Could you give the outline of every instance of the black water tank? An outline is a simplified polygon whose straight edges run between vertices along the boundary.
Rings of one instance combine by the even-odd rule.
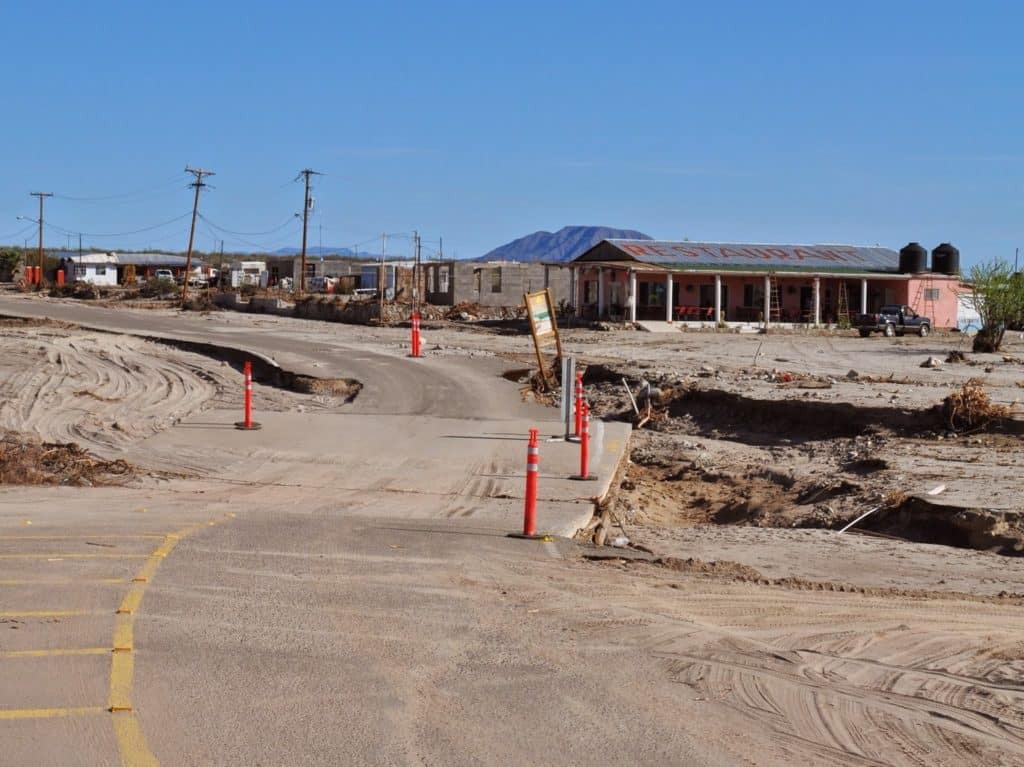
[[[954,275],[959,274],[960,267],[959,262],[960,253],[957,248],[948,243],[943,243],[932,250],[932,272],[950,275]]]
[[[911,242],[899,251],[899,271],[902,273],[920,273],[927,270],[927,259],[928,253],[926,249],[916,242]]]

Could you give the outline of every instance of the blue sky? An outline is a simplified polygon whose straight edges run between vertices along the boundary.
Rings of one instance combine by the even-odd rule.
[[[1012,254],[1022,242],[1024,149],[1020,144],[1024,99],[1024,8],[1009,2],[540,3],[331,3],[185,2],[172,3],[4,3],[0,14],[5,36],[2,90],[7,106],[0,150],[0,241],[35,238],[15,216],[37,214],[30,190],[57,192],[47,204],[48,242],[66,244],[62,231],[112,235],[172,222],[138,234],[85,238],[90,246],[185,248],[191,199],[183,169],[188,163],[217,171],[200,209],[210,222],[199,227],[196,247],[210,250],[223,237],[227,250],[298,245],[302,192],[294,177],[303,166],[318,169],[310,243],[349,245],[418,229],[428,243],[443,235],[446,253],[468,258],[535,230],[585,223],[638,229],[661,239],[884,244],[955,242],[968,262]],[[393,238],[394,252],[408,251],[408,240]]]

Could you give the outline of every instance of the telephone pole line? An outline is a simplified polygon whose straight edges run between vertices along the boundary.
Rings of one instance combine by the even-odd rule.
[[[40,286],[42,279],[41,274],[42,274],[44,262],[43,249],[43,232],[44,210],[44,199],[47,197],[52,197],[53,193],[33,192],[29,195],[39,197],[38,243],[38,262],[40,270]]]
[[[311,169],[307,168],[299,172],[295,180],[298,181],[300,177],[304,177],[305,189],[303,211],[303,228],[301,254],[301,272],[299,288],[299,293],[304,293],[306,284],[307,242],[308,213],[312,206],[312,199],[310,196],[310,177],[313,175],[323,175]]]
[[[216,175],[213,171],[197,168],[186,167],[184,172],[191,173],[196,179],[190,184],[195,190],[190,232],[187,252],[182,294],[182,308],[185,307],[188,291],[195,230],[200,190],[208,184],[203,183],[202,177]]]

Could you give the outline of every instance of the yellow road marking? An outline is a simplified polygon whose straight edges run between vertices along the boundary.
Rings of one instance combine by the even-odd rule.
[[[159,767],[159,763],[150,751],[144,735],[137,719],[133,712],[115,712],[112,717],[113,725],[120,752],[122,765],[126,767]]]
[[[205,523],[196,523],[177,532],[164,536],[162,544],[147,557],[146,561],[132,580],[132,584],[117,610],[113,640],[113,652],[111,658],[110,687],[107,710],[111,712],[114,731],[118,744],[123,767],[159,767],[159,763],[150,750],[134,711],[131,696],[134,674],[133,633],[133,617],[140,607],[147,585],[151,582],[162,561],[169,555],[182,538],[204,527],[215,525],[217,520]]]
[[[52,559],[56,560],[63,559],[144,559],[150,556],[144,553],[114,553],[100,552],[94,553],[62,552],[34,552],[32,553],[0,553],[0,559]]]
[[[24,658],[59,656],[98,655],[109,654],[112,648],[96,647],[92,648],[64,648],[37,650],[25,650],[0,652],[0,658]]]
[[[0,618],[35,617],[73,617],[98,614],[96,612],[75,610],[24,610],[20,611],[0,611]]]
[[[98,585],[123,584],[128,582],[128,579],[122,578],[110,578],[106,579],[18,579],[0,580],[0,586],[47,585],[60,585],[79,584]]]
[[[136,539],[156,539],[163,538],[164,534],[158,533],[136,534],[100,534],[63,535],[0,535],[0,540],[21,541],[36,541],[59,540],[65,541],[78,540],[85,541],[99,539],[129,540]]]
[[[62,708],[11,709],[0,709],[0,720],[29,719],[50,718],[101,714],[107,711],[101,707],[66,707]]]

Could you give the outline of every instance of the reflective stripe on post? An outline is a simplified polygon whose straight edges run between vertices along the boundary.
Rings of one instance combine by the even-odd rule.
[[[248,429],[252,429],[252,376],[251,361],[246,361],[244,365],[245,388],[244,399],[244,428]]]
[[[581,372],[577,372],[576,376],[575,393],[575,436],[580,438],[582,427],[583,384]]]

